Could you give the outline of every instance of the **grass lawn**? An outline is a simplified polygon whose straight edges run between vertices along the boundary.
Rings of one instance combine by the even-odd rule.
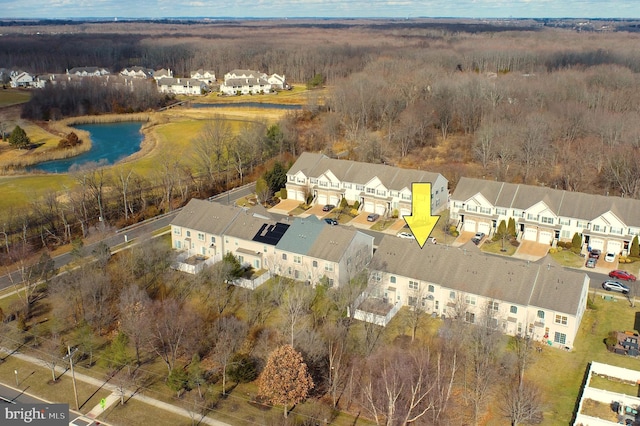
[[[581,267],[585,263],[586,259],[574,253],[569,250],[564,249],[555,253],[550,253],[550,256],[557,262],[561,265],[564,266],[577,268]]]
[[[8,88],[0,90],[0,107],[4,107],[17,104],[27,102],[30,98],[32,94],[28,91]]]
[[[152,424],[155,426],[188,426],[193,425],[190,417],[183,416],[149,405],[144,402],[133,399],[125,400],[125,405],[115,404],[98,417],[98,419],[116,425],[141,425]]]
[[[547,399],[544,420],[544,425],[566,425],[571,418],[577,404],[577,400],[583,378],[589,362],[595,361],[632,369],[639,370],[639,365],[636,359],[608,352],[603,342],[609,332],[613,330],[634,330],[635,315],[640,308],[631,308],[628,302],[620,300],[616,302],[603,300],[598,292],[593,299],[593,309],[588,309],[585,313],[574,347],[571,352],[550,348],[545,348],[531,367],[528,373],[529,378],[538,383]],[[501,423],[491,423],[496,425]]]
[[[502,240],[494,241],[488,239],[481,245],[481,250],[484,252],[509,256],[511,256],[516,252],[516,248],[506,240],[503,244]],[[502,251],[503,245],[505,251]]]
[[[624,382],[616,380],[612,380],[607,378],[596,375],[592,375],[589,385],[591,387],[606,390],[612,392],[629,395],[635,397],[639,396],[639,388],[638,384],[628,382]]]
[[[69,370],[61,376],[57,374],[58,379],[56,383],[50,385],[51,377],[51,372],[49,368],[20,360],[15,357],[9,357],[1,364],[0,373],[0,382],[16,387],[14,370],[18,370],[19,384],[19,389],[38,397],[53,402],[68,403],[71,409],[75,409],[75,404],[71,374]],[[110,392],[103,389],[96,389],[95,386],[84,383],[76,378],[76,382],[81,412],[86,413],[99,403],[101,398],[108,396]]]

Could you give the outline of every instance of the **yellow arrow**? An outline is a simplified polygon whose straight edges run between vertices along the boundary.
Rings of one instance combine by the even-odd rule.
[[[402,216],[422,249],[432,231],[436,225],[439,219],[439,215],[431,215],[431,183],[412,183],[412,214]]]

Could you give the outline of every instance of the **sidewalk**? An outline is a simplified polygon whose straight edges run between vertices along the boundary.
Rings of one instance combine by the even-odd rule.
[[[202,417],[197,413],[193,413],[183,408],[140,394],[134,394],[131,390],[126,390],[126,398],[132,398],[153,406],[185,417],[190,419],[193,418],[199,419],[199,424],[204,424],[214,426],[232,426],[228,424],[208,417]],[[103,388],[112,392],[106,399],[104,411],[101,404],[92,408],[86,416],[92,418],[97,418],[109,407],[117,403],[120,398],[115,385],[75,371],[75,379],[87,383],[99,388]],[[5,348],[0,348],[0,352],[16,357],[24,361],[40,366],[42,366],[42,362],[36,358],[22,353],[10,351]],[[56,372],[62,374],[68,371],[65,367],[60,366],[56,366]]]

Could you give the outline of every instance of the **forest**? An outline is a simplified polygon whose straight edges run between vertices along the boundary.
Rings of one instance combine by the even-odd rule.
[[[75,66],[171,68],[180,77],[198,68],[213,69],[219,77],[230,69],[243,68],[286,74],[288,81],[302,85],[320,75],[326,87],[322,99],[272,125],[252,124],[235,135],[218,119],[193,138],[196,155],[161,164],[151,180],[124,168],[107,169],[95,164],[72,172],[80,186],[59,198],[56,193],[35,201],[29,214],[6,212],[4,256],[8,263],[39,247],[73,243],[80,268],[55,279],[46,255],[28,273],[27,280],[46,279],[46,288],[36,287],[3,313],[16,319],[3,326],[4,346],[28,344],[41,354],[57,353],[65,340],[80,346],[84,365],[115,376],[123,387],[170,388],[177,402],[194,399],[201,409],[216,411],[226,403],[219,396],[247,388],[254,399],[259,392],[250,386],[270,366],[270,354],[288,344],[303,356],[309,376],[308,389],[299,391],[315,404],[295,407],[291,422],[309,425],[344,411],[383,424],[566,424],[574,407],[558,409],[554,389],[544,387],[531,372],[539,353],[528,339],[509,339],[480,325],[432,319],[419,309],[402,311],[394,329],[354,321],[346,310],[370,281],[366,271],[354,275],[351,285],[339,288],[303,287],[279,278],[252,293],[228,284],[238,269],[232,257],[196,276],[184,276],[170,269],[172,255],[168,242],[152,241],[110,257],[103,250],[87,254],[77,239],[101,216],[113,224],[127,224],[182,205],[194,196],[205,197],[272,168],[276,158],[285,164],[305,149],[337,157],[436,171],[449,178],[451,191],[461,175],[547,186],[561,189],[638,198],[640,192],[640,44],[636,33],[624,31],[579,31],[526,21],[517,25],[427,22],[260,22],[180,23],[82,23],[62,32],[55,26],[3,27],[0,66],[36,72],[60,72]],[[37,95],[25,110],[38,110],[38,105],[61,107],[49,96]],[[281,425],[281,412],[263,417],[245,421]],[[142,111],[152,97],[144,96],[126,108]],[[87,112],[108,112],[109,105],[94,109],[85,104]],[[38,321],[45,315],[50,319],[45,325]]]

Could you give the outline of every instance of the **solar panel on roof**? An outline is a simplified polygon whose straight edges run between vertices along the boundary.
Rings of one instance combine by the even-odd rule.
[[[265,223],[262,225],[260,229],[252,239],[254,241],[275,246],[278,243],[289,227],[290,225],[278,222],[274,225],[272,225]]]

